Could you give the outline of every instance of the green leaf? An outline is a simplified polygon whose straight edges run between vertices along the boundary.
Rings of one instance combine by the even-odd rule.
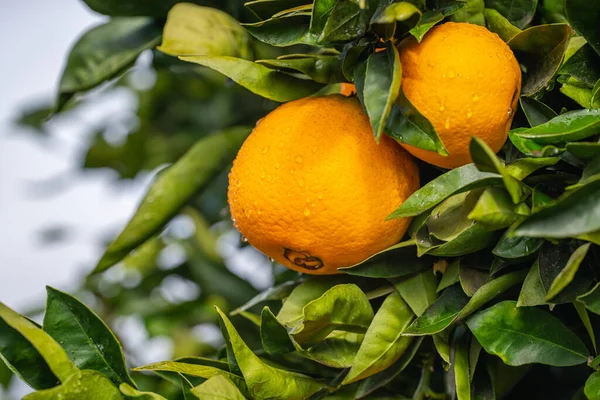
[[[470,268],[462,265],[463,258],[459,264],[459,281],[464,292],[468,297],[472,297],[483,285],[489,281],[490,275],[488,271],[485,271],[474,268]]]
[[[122,400],[123,398],[115,385],[106,377],[102,374],[96,371],[87,370],[81,371],[76,370],[61,385],[51,389],[47,389],[29,394],[22,399],[25,400],[79,400],[83,399],[90,400]]]
[[[541,144],[566,142],[584,139],[597,134],[600,128],[600,110],[577,110],[564,113],[543,124],[515,133],[517,136],[528,139],[532,139]]]
[[[357,333],[341,331],[333,331],[323,340],[305,349],[300,345],[295,342],[294,343],[299,354],[311,360],[332,368],[339,368],[343,369],[351,367],[355,356],[359,349],[365,335],[362,333]]]
[[[379,13],[375,14],[370,24],[392,24],[398,21],[399,22],[412,20],[417,16],[417,23],[420,19],[422,14],[418,7],[411,3],[406,1],[399,2],[390,4]]]
[[[408,335],[428,335],[440,332],[455,322],[464,319],[476,311],[486,303],[509,289],[513,286],[522,282],[525,275],[525,271],[517,271],[503,275],[481,286],[473,295],[470,299],[465,295],[459,285],[452,286],[445,290],[433,304],[405,330],[403,334]]]
[[[545,301],[550,301],[568,285],[571,283],[574,277],[589,249],[591,243],[588,243],[581,246],[572,253],[564,268],[560,272],[554,279],[545,297]]]
[[[540,169],[548,166],[552,166],[556,164],[560,161],[560,157],[543,157],[533,158],[528,157],[524,158],[521,158],[514,161],[507,165],[506,166],[506,173],[511,176],[519,180],[522,180],[534,172]]]
[[[562,238],[572,237],[600,230],[600,204],[597,200],[600,195],[600,180],[595,180],[582,187],[566,193],[550,206],[544,208],[533,214],[514,230],[515,236]]]
[[[569,153],[578,158],[584,160],[590,160],[596,157],[600,156],[600,143],[584,142],[574,142],[572,143],[567,143],[566,148]]]
[[[596,81],[600,78],[600,57],[588,43],[586,43],[575,52],[568,60],[564,62],[559,71],[559,74],[568,75],[573,77],[582,82],[591,88],[595,85]]]
[[[0,302],[0,319],[9,327],[13,329],[20,334],[18,341],[15,345],[24,347],[22,341],[21,336],[31,344],[43,358],[51,371],[61,382],[65,383],[70,376],[78,372],[76,365],[70,360],[67,354],[53,338],[28,319],[9,308]],[[52,379],[48,376],[40,376],[35,380],[39,383],[50,383]],[[27,361],[38,358],[28,350]],[[12,339],[18,338],[13,333]],[[44,372],[44,367],[42,367],[40,372]],[[28,370],[27,375],[31,376]],[[22,360],[18,360],[19,365]],[[11,363],[6,357],[7,362]]]
[[[566,96],[570,98],[576,102],[582,107],[587,108],[600,108],[600,102],[594,94],[593,92],[594,90],[584,83],[570,76],[565,83],[565,80],[560,88],[560,92]]]
[[[430,268],[433,264],[433,258],[426,256],[418,257],[414,247],[414,241],[408,241],[399,243],[372,256],[366,260],[354,266],[339,269],[339,271],[352,275],[373,278],[397,278],[409,275],[422,270]]]
[[[459,282],[459,261],[460,260],[456,259],[449,264],[444,272],[436,290],[438,293],[444,289],[453,285],[454,284]]]
[[[471,400],[471,381],[470,379],[471,375],[469,361],[469,343],[470,335],[466,333],[456,340],[454,358],[454,371],[456,390],[458,400]]]
[[[100,372],[117,385],[124,383],[135,385],[128,373],[121,344],[107,325],[90,309],[74,297],[47,286],[47,304],[44,319],[43,329],[57,341],[65,350],[75,365],[82,370],[94,370]]]
[[[261,361],[250,349],[243,341],[227,317],[221,310],[217,308],[223,328],[227,335],[227,340],[229,341],[233,355],[242,373],[251,396],[257,398],[274,398],[294,400],[300,400],[305,399],[325,386],[318,382],[307,376],[298,373],[287,371],[270,366]]]
[[[526,199],[530,193],[530,189],[508,173],[502,162],[485,142],[477,137],[473,136],[470,143],[470,153],[474,163],[480,171],[500,174],[506,189],[509,193],[514,204],[517,204]]]
[[[550,145],[544,146],[531,139],[527,139],[517,135],[527,130],[529,128],[516,128],[508,132],[509,141],[522,153],[531,157],[551,157],[562,153],[565,149]]]
[[[486,189],[480,197],[472,211],[469,213],[468,218],[483,224],[490,230],[495,230],[508,227],[520,218],[521,215],[526,214],[526,210],[522,211],[519,206],[515,207],[508,192],[502,188],[492,187]]]
[[[0,388],[5,389],[7,389],[11,383],[13,377],[13,373],[11,370],[2,359],[1,355],[0,357]],[[54,381],[58,382],[58,379]]]
[[[556,117],[558,115],[550,107],[543,103],[533,98],[529,97],[521,97],[519,101],[522,108],[529,123],[531,127],[534,127],[545,123]]]
[[[454,14],[451,19],[455,22],[459,22],[470,23],[485,26],[485,20],[483,15],[484,7],[485,7],[484,0],[468,0],[465,6],[459,11]]]
[[[584,0],[565,0],[565,14],[566,18],[575,31],[585,38],[590,45],[594,48],[596,52],[600,55],[600,33],[597,28],[597,22],[600,17],[600,5],[596,2],[588,2]]]
[[[523,80],[521,92],[521,96],[532,96],[544,88],[556,73],[563,59],[572,31],[568,24],[552,24],[550,25],[539,25],[531,27],[514,36],[508,43],[520,64],[522,64],[527,72],[523,74]]]
[[[308,15],[300,14],[291,14],[286,16],[277,17],[254,23],[248,24],[243,24],[244,28],[253,36],[262,42],[275,46],[283,47],[298,44],[316,45],[317,41],[317,37],[309,32],[309,27],[310,19]]]
[[[239,314],[243,311],[249,310],[251,308],[263,302],[267,301],[278,300],[282,300],[288,297],[297,284],[296,282],[288,281],[276,286],[271,287],[258,294],[243,305],[234,310],[230,312],[230,316],[234,316]]]
[[[448,153],[432,124],[411,104],[401,90],[392,108],[385,127],[385,133],[397,141],[429,151],[434,151],[444,156],[448,155]]]
[[[499,12],[497,10],[489,8],[485,8],[483,12],[485,19],[487,28],[491,31],[498,34],[502,40],[506,42],[521,32],[521,30],[515,26]]]
[[[268,307],[264,307],[261,314],[260,325],[260,333],[262,345],[266,352],[271,355],[276,355],[291,352],[295,350],[294,344],[292,342],[285,327],[277,319]]]
[[[585,305],[586,308],[596,314],[600,314],[600,283],[597,283],[591,290],[577,297],[577,300]]]
[[[182,60],[202,65],[218,71],[235,82],[260,96],[276,101],[285,102],[309,96],[320,90],[324,86],[311,80],[301,79],[288,74],[273,70],[265,66],[249,61],[232,57],[220,56],[189,56],[180,58]]]
[[[206,400],[244,400],[245,398],[238,388],[227,378],[219,375],[211,378],[202,384],[191,389],[191,393],[199,399]]]
[[[410,34],[416,38],[419,43],[428,31],[439,22],[443,20],[445,16],[444,14],[438,11],[425,11],[420,20],[415,27],[410,30]]]
[[[119,387],[121,393],[129,399],[130,398],[142,400],[168,400],[160,395],[156,393],[150,392],[143,392],[136,389],[130,385],[126,383],[121,383]]]
[[[422,272],[406,277],[393,280],[392,282],[400,295],[409,306],[416,316],[420,316],[437,298],[437,280],[433,271],[431,270],[424,270]]]
[[[262,65],[288,73],[302,73],[308,76],[315,81],[321,83],[338,83],[344,80],[341,70],[341,60],[339,56],[335,55],[298,55],[282,57],[274,60],[257,60],[256,62]]]
[[[398,293],[394,292],[386,298],[374,318],[355,357],[350,370],[342,383],[347,384],[360,380],[384,370],[398,360],[404,353],[413,339],[401,336],[402,331],[412,320],[414,316],[411,310]]]
[[[245,2],[244,6],[251,10],[253,13],[261,19],[268,19],[274,15],[281,12],[298,7],[309,3],[307,0],[254,0],[254,1]]]
[[[496,245],[492,252],[495,255],[507,259],[516,259],[529,256],[537,252],[541,247],[544,241],[544,239],[524,237],[517,237],[511,236],[511,232],[507,231]]]
[[[600,372],[595,372],[589,376],[585,383],[584,392],[587,399],[592,400],[596,400],[600,399]]]
[[[516,307],[516,301],[504,301],[474,315],[466,321],[469,328],[486,351],[501,358],[505,364],[516,366],[532,363],[536,363],[557,366],[571,366],[586,362],[589,353],[582,341],[559,320],[547,313],[534,307]]]
[[[163,29],[163,38],[158,50],[173,56],[208,55],[229,56],[250,59],[254,56],[251,46],[251,40],[247,32],[240,26],[239,22],[223,11],[208,7],[203,7],[189,3],[178,3],[169,11],[166,23]]]
[[[360,8],[358,4],[350,1],[338,1],[332,9],[323,28],[322,34],[319,38],[319,43],[332,43],[349,42],[363,35],[367,31],[368,22],[370,18],[365,11]]]
[[[575,301],[573,304],[583,324],[587,331],[593,346],[595,354],[597,352],[597,348],[594,330],[593,326],[586,308],[582,303]]]
[[[329,17],[333,9],[336,5],[338,1],[336,0],[314,0],[310,24],[310,33],[318,37],[320,37],[322,34]]]
[[[115,77],[131,66],[142,52],[157,45],[160,40],[160,28],[151,20],[147,18],[116,18],[102,25],[92,28],[80,38],[71,50],[61,77],[59,85],[56,112],[60,111],[71,97],[80,92],[86,91],[95,87],[105,81]]]
[[[4,360],[2,364],[6,363],[7,367],[22,380],[34,389],[39,390],[50,388],[58,385],[60,381],[54,374],[38,350],[18,331],[10,326],[0,317],[0,360]]]
[[[468,164],[447,172],[432,180],[415,192],[395,211],[387,218],[390,219],[414,216],[426,211],[453,195],[474,189],[498,184],[502,182],[500,175],[494,173],[480,172],[474,164]]]
[[[157,16],[155,17],[165,16],[170,8],[181,0],[84,0],[85,3],[94,11],[101,14],[112,16]],[[195,2],[199,0],[191,0]]]
[[[340,330],[357,333],[365,333],[373,318],[373,311],[368,299],[362,290],[354,284],[341,284],[333,287],[318,298],[305,305],[302,310],[302,316],[299,320],[286,323],[290,335],[300,344],[318,343],[335,330]]]
[[[363,93],[365,108],[370,120],[376,140],[379,141],[383,132],[387,120],[400,89],[402,74],[402,69],[398,52],[394,44],[388,40],[385,51],[375,52],[368,57],[365,79],[365,88]]]
[[[485,0],[485,6],[496,10],[506,18],[512,24],[521,29],[522,29],[530,23],[534,16],[537,5],[537,0]]]
[[[93,273],[102,272],[121,260],[130,252],[155,234],[188,202],[191,197],[206,187],[211,180],[227,165],[231,162],[240,146],[249,133],[249,128],[235,127],[226,131],[212,135],[200,140],[183,156],[174,164],[158,176],[150,188],[130,221],[115,241],[111,243],[98,263]]]
[[[215,376],[223,376],[235,383],[238,388],[246,393],[246,384],[242,378],[235,374],[217,367],[209,365],[204,365],[195,363],[185,362],[181,359],[176,361],[164,361],[133,368],[134,371],[172,372],[206,379],[209,379]]]
[[[388,384],[398,376],[411,362],[417,353],[424,338],[422,337],[416,337],[410,344],[399,359],[392,365],[382,371],[363,380],[358,388],[354,398],[358,399],[362,399],[369,395],[376,390]]]

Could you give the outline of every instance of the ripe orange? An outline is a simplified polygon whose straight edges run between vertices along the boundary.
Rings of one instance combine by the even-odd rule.
[[[348,97],[348,96],[355,95],[356,93],[356,88],[354,84],[348,83],[341,83],[340,88],[340,94],[341,94]]]
[[[433,28],[419,44],[413,36],[404,40],[399,47],[403,73],[402,88],[407,98],[433,125],[449,153],[447,157],[408,145],[402,144],[411,154],[429,163],[446,168],[453,168],[472,162],[469,152],[469,144],[472,136],[476,136],[483,140],[496,152],[500,150],[507,138],[520,93],[521,73],[518,62],[507,44],[494,33],[478,25],[448,22]]]
[[[240,231],[254,247],[289,268],[311,274],[336,274],[337,268],[353,265],[398,242],[404,234],[410,219],[385,220],[419,185],[418,170],[410,155],[389,138],[385,137],[377,145],[368,119],[357,99],[336,95],[307,98],[290,102],[279,107],[259,122],[238,153],[229,177],[228,198],[233,219]]]

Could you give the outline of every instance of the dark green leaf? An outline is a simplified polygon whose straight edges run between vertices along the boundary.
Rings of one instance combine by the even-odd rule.
[[[108,248],[96,267],[94,273],[102,272],[121,260],[131,251],[158,232],[185,204],[194,195],[205,187],[226,165],[230,163],[238,149],[249,133],[249,128],[236,127],[221,133],[211,135],[199,141],[182,157],[168,169],[159,175],[145,196],[134,215],[122,232]]]
[[[532,363],[537,363],[558,366],[568,366],[580,364],[586,362],[589,353],[582,341],[561,322],[550,314],[533,307],[516,307],[516,301],[504,301],[474,315],[466,321],[469,328],[487,352],[499,356],[506,364],[514,366]]]
[[[402,75],[402,71],[398,52],[394,44],[390,40],[386,44],[386,50],[374,53],[368,58],[365,79],[365,89],[363,93],[364,103],[365,109],[369,117],[373,131],[377,141],[379,141],[383,132],[387,120],[400,89]]]
[[[587,41],[595,50],[600,55],[600,33],[597,28],[597,23],[600,18],[600,4],[597,2],[588,2],[585,0],[565,0],[565,15],[569,23],[577,33],[584,37]]]
[[[577,110],[562,114],[545,123],[529,129],[515,133],[515,135],[528,139],[532,139],[541,144],[550,143],[556,143],[579,140],[587,138],[596,134],[600,131],[600,110]]]
[[[589,249],[591,243],[588,243],[581,246],[572,253],[563,269],[556,276],[548,289],[545,300],[549,302],[553,298],[570,284],[579,268]]]
[[[600,399],[600,372],[595,372],[590,375],[586,381],[584,391],[585,395],[588,400],[596,400]]]
[[[262,311],[260,322],[260,334],[263,347],[268,354],[272,355],[276,355],[291,352],[295,350],[294,344],[292,342],[285,327],[277,319],[267,306]]]
[[[503,39],[506,42],[521,32],[521,30],[515,26],[499,12],[494,9],[486,8],[483,12],[485,19],[487,28],[491,31],[498,34],[502,40]]]
[[[307,15],[291,15],[275,18],[250,24],[243,24],[247,31],[260,41],[275,46],[289,46],[297,44],[303,44],[314,45],[317,41],[317,37],[309,32],[310,17]]]
[[[560,66],[572,32],[571,28],[566,24],[553,24],[551,25],[539,25],[531,27],[514,36],[508,43],[520,64],[524,65],[527,72],[523,74],[523,81],[521,95],[526,96],[532,96],[544,88],[552,78]]]
[[[471,381],[470,379],[471,375],[469,361],[469,343],[470,335],[467,332],[455,341],[454,360],[454,371],[457,399],[460,400],[471,400]]]
[[[294,73],[300,72],[308,76],[315,81],[321,83],[333,83],[342,82],[344,79],[341,72],[341,59],[335,55],[314,56],[304,55],[297,55],[299,56],[281,58],[273,60],[257,60],[256,62],[265,66],[285,72]]]
[[[537,0],[485,0],[485,6],[497,10],[514,25],[519,28],[522,29],[530,23],[535,13],[537,5]]]
[[[596,314],[600,314],[600,283],[598,283],[588,292],[581,295],[576,299],[583,303],[587,309],[591,311]]]
[[[289,296],[292,291],[296,285],[296,282],[288,281],[276,286],[267,289],[260,293],[240,307],[230,312],[230,316],[234,316],[255,306],[265,301],[276,300],[282,300]]]
[[[0,388],[7,389],[11,382],[12,381],[13,373],[5,363],[0,356]],[[56,378],[55,380],[56,384],[58,381]],[[39,368],[36,368],[37,371],[39,371]],[[1,350],[0,354],[2,354]]]
[[[162,44],[157,49],[167,54],[174,56],[208,55],[237,57],[247,59],[253,58],[253,53],[251,45],[251,39],[246,31],[240,26],[239,22],[223,11],[207,7],[202,7],[189,3],[179,3],[169,11],[167,20],[163,30]]]
[[[384,370],[394,363],[404,354],[413,339],[401,336],[402,331],[412,320],[414,316],[410,309],[398,293],[394,292],[387,297],[375,316],[352,363],[352,367],[345,378],[343,384],[348,384],[360,380]]]
[[[349,42],[363,35],[366,31],[369,19],[365,12],[361,10],[358,4],[350,1],[338,1],[331,11],[323,28],[322,34],[319,38],[319,43],[344,42]]]
[[[43,329],[55,339],[65,350],[70,358],[80,370],[95,370],[106,376],[115,384],[126,383],[135,386],[127,370],[121,344],[107,325],[91,310],[78,300],[71,296],[47,286],[47,300],[46,313],[44,319]]]
[[[165,16],[171,7],[181,0],[83,0],[93,11],[110,16],[157,16],[155,17]],[[191,2],[207,3],[204,0],[191,0]]]
[[[415,27],[410,30],[410,34],[416,38],[419,43],[428,31],[436,24],[444,19],[445,15],[438,11],[426,11],[422,16],[420,20]]]
[[[81,37],[71,50],[59,84],[59,90],[56,111],[60,111],[71,97],[77,93],[91,89],[105,81],[115,77],[133,64],[142,51],[158,45],[160,38],[160,28],[151,20],[147,18],[133,18],[121,19],[117,18],[97,27],[93,28]]]
[[[485,26],[485,21],[483,13],[485,7],[484,0],[467,0],[465,6],[454,14],[452,16],[451,20],[455,22],[459,22],[470,23]]]
[[[567,143],[566,148],[569,153],[578,158],[584,160],[590,160],[596,157],[600,156],[600,143],[584,142],[573,142],[571,143]]]
[[[472,297],[479,289],[489,281],[490,276],[489,272],[477,269],[464,266],[461,261],[459,264],[459,281],[464,292],[468,297]]]
[[[96,371],[87,370],[81,371],[76,370],[61,385],[51,389],[47,389],[29,394],[22,399],[25,400],[79,400],[83,399],[90,400],[122,400],[123,398],[115,385],[107,378],[102,374]]]
[[[223,376],[218,375],[211,378],[195,388],[191,389],[191,393],[199,399],[204,400],[244,400],[245,398],[238,388],[230,380]]]
[[[458,259],[451,262],[443,273],[442,277],[436,290],[438,292],[454,284],[459,282],[459,261]]]
[[[307,4],[309,4],[310,0],[256,0],[250,1],[243,5],[248,8],[256,14],[259,18],[263,19],[267,19],[280,12],[300,6]]]
[[[520,205],[515,207],[514,203],[511,200],[509,193],[505,190],[500,188],[492,187],[485,190],[479,199],[473,210],[469,213],[468,218],[483,224],[490,230],[495,230],[505,228],[510,226],[522,216],[527,214],[527,208]]]
[[[310,33],[318,37],[319,37],[323,34],[323,30],[333,9],[338,1],[336,0],[314,0],[310,24]]]
[[[550,107],[543,103],[533,98],[529,97],[520,97],[520,104],[531,127],[534,127],[545,123],[556,117],[558,115]]]
[[[577,301],[574,301],[573,304],[583,324],[587,331],[593,346],[595,354],[597,352],[597,348],[594,330],[593,326],[590,319],[589,314],[587,310],[583,304]]]
[[[569,75],[584,83],[592,88],[600,77],[600,57],[588,43],[586,43],[581,47],[564,63],[560,69],[559,74]]]
[[[545,240],[539,238],[519,237],[511,236],[508,230],[500,240],[492,251],[494,255],[507,259],[516,259],[529,256],[537,252],[541,247],[544,241]]]
[[[502,182],[500,175],[493,173],[480,172],[474,164],[467,164],[467,165],[451,170],[429,182],[414,193],[395,211],[387,218],[389,219],[414,216],[430,209],[449,197],[453,195],[471,190],[477,188],[496,185]]]

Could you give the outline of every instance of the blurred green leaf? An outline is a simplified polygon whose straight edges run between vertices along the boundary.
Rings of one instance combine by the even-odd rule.
[[[160,395],[156,393],[150,392],[144,392],[137,390],[129,384],[125,383],[121,383],[119,387],[120,391],[127,399],[131,398],[141,400],[168,400]]]
[[[238,57],[245,59],[253,59],[253,53],[251,45],[251,39],[246,31],[240,26],[239,22],[223,11],[208,7],[203,7],[188,3],[178,3],[170,10],[163,30],[162,43],[156,49],[173,56],[213,55]]]
[[[462,264],[463,260],[459,264],[459,281],[464,293],[469,297],[471,297],[483,286],[489,281],[490,277],[489,272],[474,268],[470,268]]]
[[[309,4],[311,0],[256,0],[250,1],[243,5],[248,8],[261,19],[268,19],[272,16],[283,11],[307,4]]]
[[[510,23],[521,29],[525,28],[532,20],[536,11],[538,0],[485,0],[485,6],[496,10],[511,22]]]
[[[7,389],[11,382],[12,381],[13,373],[5,363],[1,357],[0,359],[0,388]],[[1,350],[0,354],[2,354]]]
[[[559,320],[551,315],[534,307],[516,307],[516,301],[504,301],[474,315],[466,321],[469,328],[487,352],[498,356],[508,365],[516,366],[531,363],[535,363],[559,366],[570,366],[585,363],[589,353],[582,341]]]
[[[182,0],[83,0],[93,11],[110,16],[153,16],[158,17],[166,15],[170,8]],[[195,2],[214,5],[219,4],[209,0],[190,0],[187,2]]]
[[[402,76],[402,69],[398,52],[394,44],[390,40],[386,44],[386,50],[373,53],[369,57],[367,63],[365,79],[365,88],[363,96],[365,109],[369,117],[375,138],[379,142],[393,105],[398,95]]]
[[[584,0],[565,0],[565,15],[569,23],[577,33],[584,37],[600,56],[600,33],[597,28],[597,22],[600,17],[600,4],[596,2],[591,3]]]
[[[344,80],[341,70],[341,60],[339,56],[335,55],[294,55],[279,58],[274,60],[257,60],[256,62],[262,65],[281,71],[289,73],[301,73],[306,75],[315,81],[321,83],[338,83]]]
[[[401,357],[411,343],[412,338],[401,336],[402,331],[413,319],[414,315],[407,304],[403,301],[399,293],[395,292],[387,297],[376,314],[367,331],[361,346],[343,383],[348,384],[363,379],[386,369]]]
[[[292,291],[296,285],[296,282],[288,281],[276,286],[267,289],[257,295],[240,307],[230,312],[230,316],[234,316],[255,306],[263,302],[273,300],[282,300],[289,296]]]
[[[179,57],[184,61],[199,64],[217,71],[221,73],[240,85],[258,95],[275,101],[284,102],[302,98],[313,94],[320,90],[323,86],[311,80],[301,79],[288,74],[273,70],[263,65],[237,58],[222,56],[188,56],[186,57]]]
[[[468,164],[447,172],[430,181],[415,192],[395,211],[387,218],[389,219],[414,216],[426,211],[453,195],[482,187],[494,185],[501,182],[501,176],[497,174],[484,172],[479,171],[474,164]]]
[[[117,385],[121,383],[127,383],[135,387],[134,383],[129,375],[125,361],[122,346],[110,328],[90,309],[74,297],[47,286],[47,302],[44,320],[43,329],[61,345],[75,365],[82,370],[94,370],[101,373]]]
[[[68,378],[79,371],[76,366],[69,358],[65,351],[54,339],[35,324],[28,319],[9,308],[0,302],[0,319],[10,328],[14,329],[19,335],[10,334],[10,338],[18,340],[14,345],[17,346],[23,346],[22,338],[28,341],[43,358],[51,371],[61,382],[65,383]],[[24,372],[39,386],[48,384],[53,380],[48,376],[40,376],[32,375],[32,371]],[[35,357],[29,349],[27,361],[38,360],[37,355]],[[20,354],[12,354],[17,360],[17,365],[21,365]],[[45,368],[42,367],[42,373]],[[8,358],[4,358],[9,362]]]
[[[514,36],[508,43],[520,64],[522,64],[527,72],[523,74],[523,80],[521,92],[521,96],[532,96],[544,88],[549,82],[557,71],[562,61],[570,38],[572,34],[572,29],[566,24],[552,24],[550,25],[539,25],[531,27]]]
[[[248,348],[224,313],[221,310],[217,309],[222,323],[223,329],[226,334],[226,340],[229,341],[233,355],[243,375],[250,393],[253,397],[262,398],[271,398],[275,397],[293,400],[300,400],[305,399],[322,388],[324,384],[318,382],[307,376],[301,374],[272,367],[263,362]]]
[[[577,312],[583,325],[588,333],[591,342],[595,353],[597,353],[597,348],[595,335],[593,326],[586,308],[582,303],[575,301],[574,300],[573,305]]]
[[[132,250],[157,233],[189,200],[195,194],[205,188],[208,184],[225,166],[231,162],[238,149],[249,133],[249,128],[235,127],[224,132],[216,133],[197,142],[185,155],[169,168],[158,176],[146,194],[135,214],[121,233],[107,249],[92,273],[102,272],[121,260]]]
[[[90,400],[119,400],[123,399],[120,392],[107,377],[96,371],[87,370],[81,371],[76,370],[61,385],[51,389],[47,389],[32,393],[23,397],[23,400],[79,400],[83,399]]]
[[[483,13],[485,5],[483,0],[467,0],[465,6],[452,15],[452,21],[457,22],[470,23],[485,26],[485,21]]]
[[[590,400],[596,400],[600,399],[600,372],[593,372],[586,381],[584,391],[586,397]]]
[[[56,112],[60,111],[71,97],[77,93],[85,91],[95,87],[105,81],[115,77],[131,66],[142,52],[157,45],[160,40],[160,27],[148,18],[115,18],[104,24],[91,29],[80,38],[71,50],[59,84]]]
[[[199,399],[206,400],[244,400],[245,398],[243,394],[239,390],[230,380],[223,376],[218,375],[209,379],[200,385],[191,389],[191,393]]]
[[[437,298],[437,280],[433,271],[428,269],[421,272],[405,277],[394,279],[392,282],[400,295],[416,316],[420,316]]]
[[[586,142],[570,142],[572,143],[567,143],[566,148],[569,153],[578,158],[584,160],[589,160],[594,158],[600,155],[600,143]]]
[[[583,260],[586,256],[590,246],[590,242],[581,246],[572,253],[563,269],[560,272],[554,279],[551,284],[545,297],[545,301],[550,301],[568,285],[571,283]]]
[[[487,28],[491,31],[498,34],[503,41],[508,42],[512,38],[521,32],[521,30],[515,26],[499,12],[496,9],[486,8],[482,11],[485,18]]]
[[[585,305],[586,308],[596,314],[600,314],[600,283],[597,283],[591,290],[577,297],[577,300]]]

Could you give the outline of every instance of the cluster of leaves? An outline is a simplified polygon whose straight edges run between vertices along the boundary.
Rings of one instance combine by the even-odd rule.
[[[473,163],[447,172],[421,164],[423,186],[389,217],[413,217],[408,239],[333,277],[306,277],[274,267],[276,285],[260,294],[226,270],[207,225],[221,220],[227,167],[250,130],[229,118],[218,134],[202,134],[173,165],[158,175],[133,218],[101,258],[88,285],[99,294],[103,273],[117,263],[143,272],[141,283],[122,291],[124,304],[153,288],[171,272],[155,268],[156,258],[170,238],[163,228],[183,211],[196,222],[196,237],[179,241],[188,256],[176,273],[202,284],[202,297],[174,310],[164,307],[152,327],[189,326],[204,320],[219,322],[227,345],[210,358],[188,357],[137,367],[136,371],[151,371],[171,384],[170,398],[283,399],[424,398],[493,399],[498,397],[600,399],[600,381],[595,334],[600,322],[600,202],[600,34],[595,24],[600,15],[600,5],[580,0],[553,1],[457,0],[407,1],[349,0],[257,0],[245,4],[255,17],[242,26],[233,18],[217,9],[176,3],[162,20],[172,2],[87,0],[95,10],[129,18],[112,18],[105,41],[95,39],[74,48],[60,87],[59,108],[70,98],[124,72],[141,52],[162,42],[158,50],[188,63],[154,54],[158,72],[170,81],[180,67],[189,73],[166,90],[182,91],[183,100],[160,122],[165,93],[155,84],[157,109],[140,117],[150,130],[168,126],[180,108],[188,110],[198,93],[188,89],[194,77],[207,76],[206,69],[196,69],[196,63],[217,71],[257,95],[278,102],[338,91],[340,82],[353,82],[378,139],[384,132],[397,140],[444,154],[445,148],[430,123],[399,93],[402,76],[396,43],[411,34],[420,41],[435,24],[449,20],[484,24],[509,44],[523,69],[522,98],[507,143],[498,156],[476,137],[470,142]],[[87,398],[162,398],[158,393],[140,393],[126,370],[118,341],[96,315],[72,297],[51,289],[43,328],[4,307],[0,308],[0,355],[11,369],[37,390],[30,398],[78,398],[85,389]],[[193,128],[204,122],[185,120],[176,126]],[[162,39],[143,35],[163,26]],[[208,306],[211,301],[220,305],[215,314]]]

